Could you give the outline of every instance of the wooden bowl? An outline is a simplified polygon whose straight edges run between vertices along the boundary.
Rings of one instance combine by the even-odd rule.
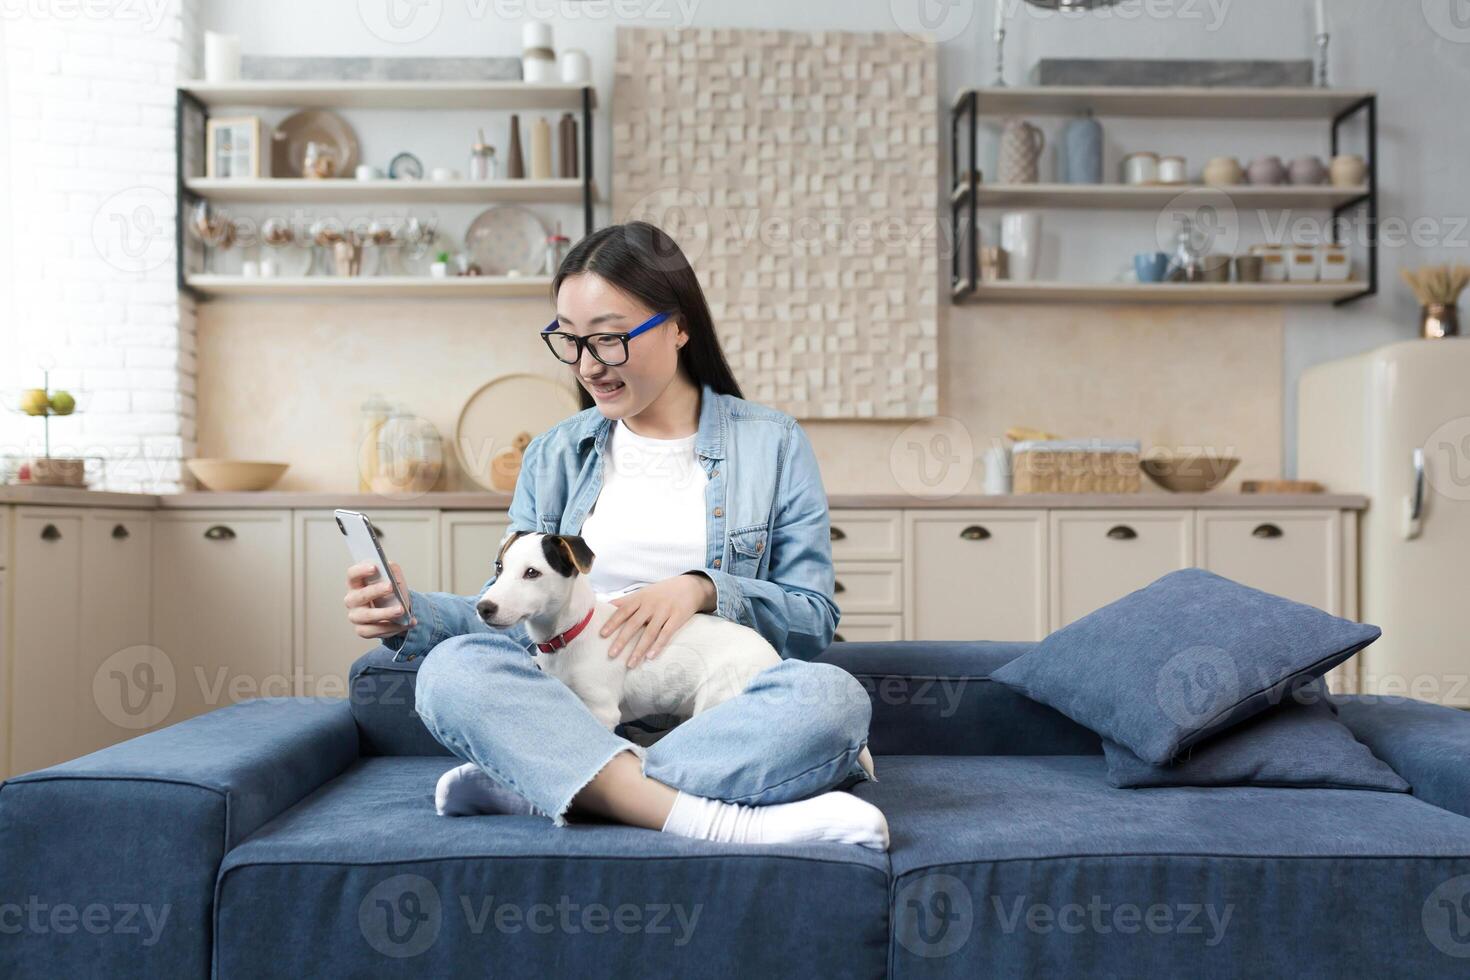
[[[242,491],[258,491],[267,489],[278,481],[288,468],[290,464],[270,462],[233,460],[213,458],[193,458],[185,461],[188,469],[207,490],[219,492]]]
[[[1159,487],[1174,492],[1205,492],[1221,484],[1239,463],[1239,458],[1194,454],[1190,455],[1167,455],[1146,457],[1140,460],[1140,467]]]

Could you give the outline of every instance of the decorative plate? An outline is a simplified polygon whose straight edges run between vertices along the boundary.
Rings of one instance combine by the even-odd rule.
[[[561,421],[581,411],[579,396],[565,384],[540,375],[519,373],[501,376],[485,384],[470,397],[461,411],[455,429],[454,451],[464,474],[478,485],[493,492],[513,493],[523,445]]]
[[[545,225],[536,214],[523,207],[507,205],[493,207],[478,215],[470,225],[465,236],[465,247],[484,275],[499,276],[518,275],[527,276],[539,274],[544,268],[548,232]]]
[[[352,177],[359,160],[359,144],[353,128],[340,116],[327,110],[307,109],[293,114],[281,122],[272,135],[272,177],[303,178],[303,162],[308,142],[322,143],[334,150],[336,162],[335,178]]]

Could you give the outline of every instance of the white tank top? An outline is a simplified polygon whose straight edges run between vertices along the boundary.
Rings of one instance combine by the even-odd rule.
[[[693,569],[704,569],[706,562],[706,531],[705,496],[708,478],[693,452],[697,433],[675,439],[656,439],[636,434],[619,420],[614,420],[609,435],[609,459],[604,468],[604,482],[592,510],[584,520],[581,535],[595,556],[588,578],[596,598],[603,601]]]

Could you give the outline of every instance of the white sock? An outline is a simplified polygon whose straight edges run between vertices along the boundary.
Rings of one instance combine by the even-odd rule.
[[[676,835],[713,841],[756,843],[830,842],[858,844],[877,850],[888,850],[889,836],[886,819],[878,808],[846,792],[833,791],[795,802],[760,806],[750,806],[695,796],[679,791],[662,831]]]
[[[521,795],[496,783],[475,763],[465,763],[443,774],[436,785],[435,798],[436,812],[442,816],[460,816],[482,814],[502,814],[535,815],[540,813]]]

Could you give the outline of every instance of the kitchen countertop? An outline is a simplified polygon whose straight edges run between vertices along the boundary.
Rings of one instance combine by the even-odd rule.
[[[367,511],[394,509],[488,510],[508,509],[512,495],[482,491],[441,491],[395,499],[376,494],[303,491],[217,492],[196,491],[162,495],[108,492],[56,487],[4,486],[0,488],[0,504],[18,504],[152,509],[197,508],[232,509],[324,509],[343,508]],[[1049,494],[995,495],[965,494],[942,498],[925,498],[904,494],[829,494],[831,509],[1036,509],[1059,508],[1104,509],[1210,509],[1233,508],[1260,509],[1366,509],[1369,500],[1362,494],[1242,494],[1237,492],[1173,493],[1159,491],[1128,494]]]

